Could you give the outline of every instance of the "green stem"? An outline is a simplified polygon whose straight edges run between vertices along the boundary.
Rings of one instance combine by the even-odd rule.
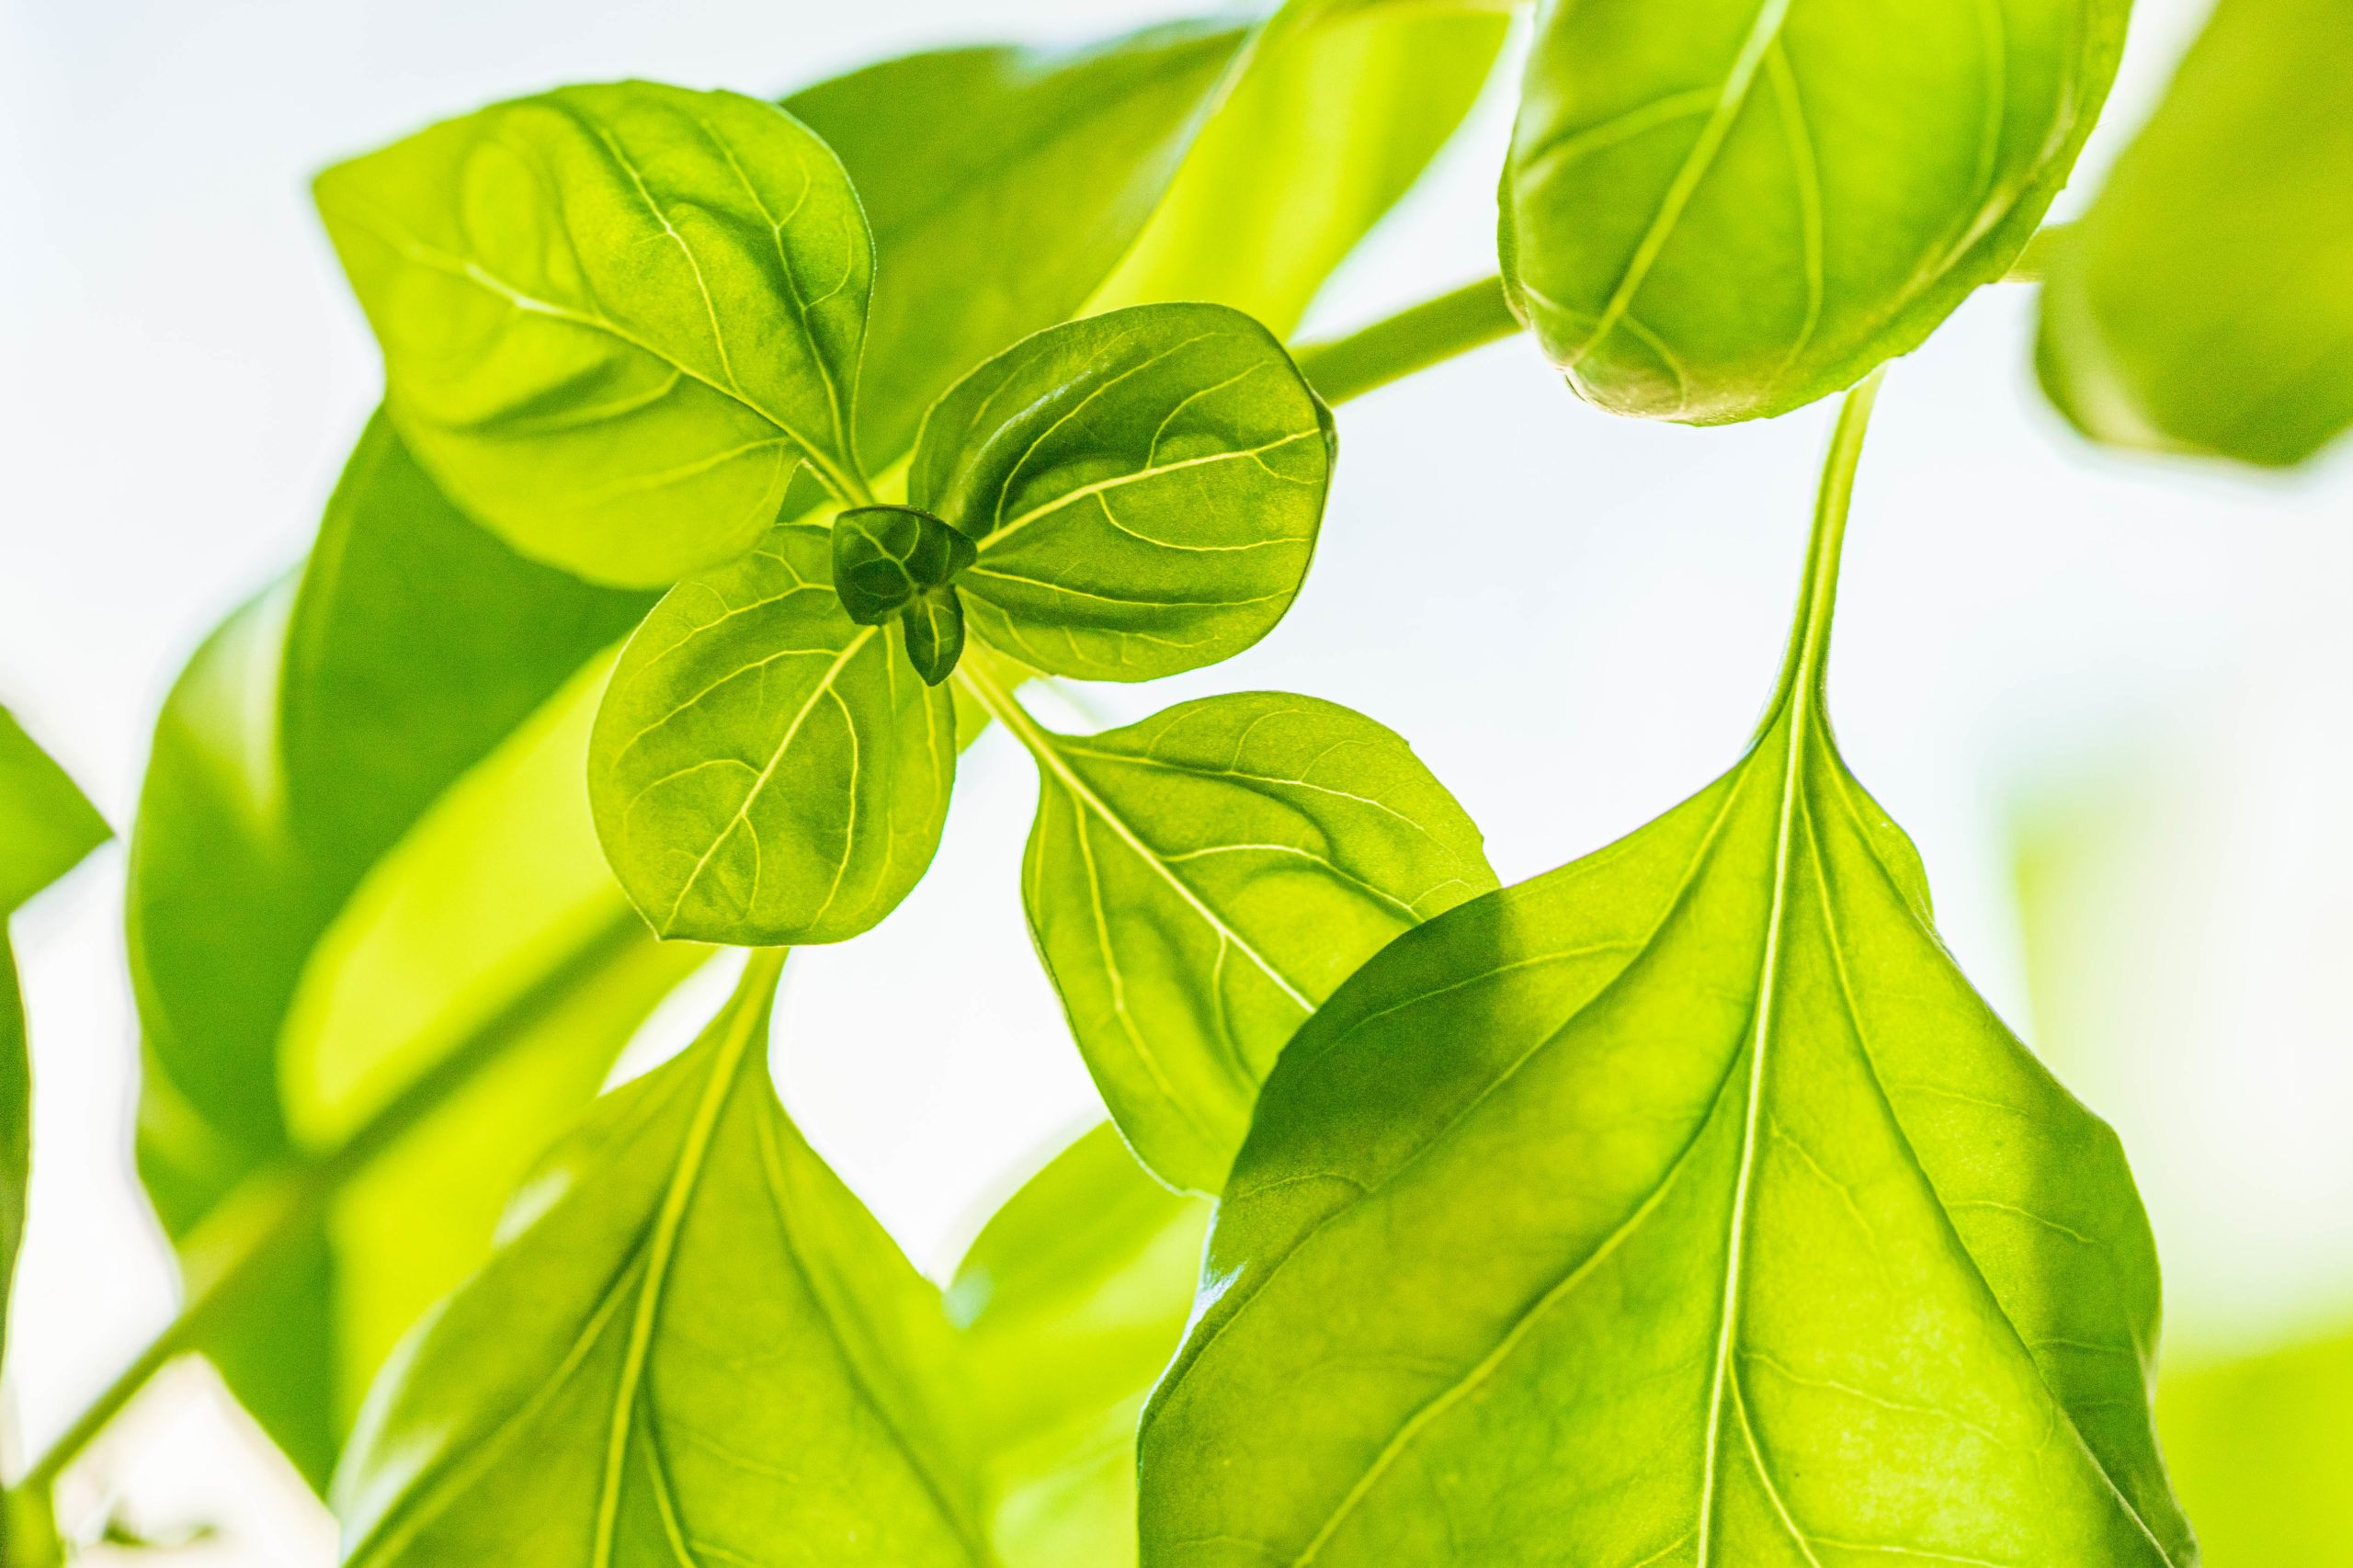
[[[248,1176],[216,1206],[186,1246],[188,1296],[180,1312],[34,1464],[10,1493],[36,1496],[49,1493],[62,1473],[166,1364],[199,1346],[212,1326],[269,1283],[283,1255],[305,1240],[346,1185],[443,1106],[646,931],[633,909],[608,922],[583,941],[564,960],[518,994],[374,1114],[345,1142],[322,1156],[289,1159]]]
[[[1871,413],[1887,369],[1882,364],[1847,394],[1835,427],[1819,486],[1798,607],[1782,670],[1759,734],[1774,723],[1793,696],[1815,702],[1822,698],[1845,532],[1859,460]]]
[[[1523,325],[1510,311],[1500,277],[1490,278],[1415,305],[1342,337],[1297,345],[1292,351],[1302,372],[1327,403],[1335,405],[1465,352],[1519,332]]]

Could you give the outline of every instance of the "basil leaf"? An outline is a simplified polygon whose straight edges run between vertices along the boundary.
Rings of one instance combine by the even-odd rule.
[[[2353,69],[2353,17],[2327,0],[2222,0],[2150,122],[2118,161],[2104,190],[2055,252],[2043,295],[2038,368],[2049,396],[2086,436],[2122,446],[2219,456],[2277,467],[2311,458],[2353,423],[2353,149],[2343,85]]]
[[[1268,632],[1295,598],[1312,554],[1337,446],[1330,415],[1265,327],[1229,308],[1201,303],[1140,306],[1045,330],[989,361],[949,391],[926,416],[911,472],[909,500],[978,540],[978,561],[957,580],[967,617],[981,637],[1041,672],[1082,678],[1141,681],[1229,658]]]
[[[984,1452],[993,1541],[1010,1568],[1117,1568],[1136,1562],[1134,1428],[1144,1395],[1181,1338],[1208,1218],[1208,1203],[1170,1192],[1141,1169],[1108,1122],[1075,1140],[992,1215],[958,1266],[944,1302],[951,1321],[961,1328],[974,1422]]]
[[[874,65],[795,93],[784,107],[824,137],[849,173],[872,227],[878,266],[858,405],[858,444],[870,463],[885,464],[909,449],[924,411],[956,379],[1011,343],[1075,314],[1146,225],[1253,35],[1248,26],[1189,20],[1154,28],[1065,53],[1000,46],[922,53]]]
[[[2157,1406],[2168,1466],[2199,1527],[2201,1546],[2211,1562],[2340,1568],[2353,1560],[2353,1505],[2341,1483],[2353,1462],[2353,1438],[2343,1414],[2353,1403],[2353,1335],[2341,1333],[2249,1356],[2165,1373]]]
[[[1252,693],[1186,702],[1126,728],[1082,738],[1049,733],[1017,710],[1006,721],[1036,752],[1042,774],[1039,811],[1024,860],[1023,893],[1031,930],[1099,1091],[1142,1162],[1171,1186],[1211,1194],[1221,1191],[1261,1084],[1291,1035],[1347,975],[1402,932],[1496,885],[1476,827],[1399,736],[1347,708],[1290,694]]]
[[[477,763],[595,653],[639,619],[647,597],[593,587],[519,558],[450,507],[380,415],[369,425],[327,507],[313,553],[299,582],[269,591],[213,633],[175,686],[161,716],[131,843],[129,950],[145,1046],[138,1147],[141,1176],[169,1234],[186,1248],[244,1182],[267,1181],[298,1152],[282,1113],[278,1037],[311,952],[361,879],[459,774]],[[306,1475],[323,1485],[341,1433],[335,1264],[323,1239],[204,1345],[233,1389]]]
[[[931,1409],[927,1369],[945,1363],[950,1339],[935,1294],[791,1126],[767,1081],[767,1020],[783,954],[756,953],[737,994],[686,1054],[603,1099],[578,1133],[517,1198],[502,1252],[417,1334],[372,1402],[336,1486],[353,1564],[767,1562],[783,1547],[825,1561],[962,1565],[988,1562],[959,1459]]]
[[[955,773],[955,714],[947,690],[918,680],[907,657],[904,625],[861,626],[848,619],[831,584],[831,529],[787,523],[745,560],[679,584],[649,616],[620,658],[589,745],[589,789],[598,835],[621,884],[659,935],[746,945],[835,942],[861,933],[887,915],[924,874],[937,847]]]
[[[2187,1566],[2197,1554],[2159,1460],[2146,1402],[2158,1317],[2157,1260],[2115,1135],[2053,1080],[1970,989],[1935,934],[1914,849],[1848,774],[1833,744],[1822,687],[1845,486],[1834,466],[1781,685],[1746,757],[1701,793],[1611,847],[1408,931],[1355,974],[1305,1026],[1274,1067],[1213,1224],[1195,1324],[1146,1413],[1140,1445],[1146,1563],[1516,1562],[1856,1564],[1881,1559]],[[1871,384],[1851,403],[1833,455],[1849,475]]]
[[[1329,274],[1408,189],[1468,113],[1486,81],[1509,25],[1502,7],[1434,6],[1405,0],[1290,0],[1268,23],[1242,75],[1203,129],[1148,228],[1089,305],[1093,311],[1156,301],[1207,301],[1233,306],[1288,337]]]
[[[2129,0],[1941,0],[1896,7],[1817,0],[1716,1],[1660,10],[1634,0],[1552,4],[1542,8],[1504,183],[1500,245],[1513,304],[1579,395],[1611,412],[1708,425],[1777,415],[1851,383],[1876,364],[1915,347],[1976,286],[1998,278],[2027,243],[2089,132],[2116,71]]]
[[[871,246],[856,195],[829,149],[786,112],[751,98],[635,82],[572,87],[494,106],[324,172],[316,182],[319,209],[386,355],[389,410],[405,439],[453,497],[524,553],[598,581],[652,586],[739,556],[766,535],[799,463],[806,461],[841,499],[863,496],[850,426],[872,269]]]

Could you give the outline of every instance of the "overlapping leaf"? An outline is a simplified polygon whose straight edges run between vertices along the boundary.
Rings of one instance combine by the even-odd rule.
[[[1717,783],[1627,839],[1560,870],[1468,903],[1401,937],[1338,991],[1276,1063],[1215,1221],[1195,1324],[1147,1412],[1141,1444],[1143,1562],[1154,1565],[1554,1562],[1847,1568],[1892,1560],[2188,1568],[2197,1555],[2159,1461],[2147,1402],[2157,1322],[2157,1268],[2146,1222],[2114,1135],[2052,1079],[1969,988],[1935,935],[1913,849],[1845,769],[1831,740],[1822,683],[1843,494],[1831,484],[1781,688],[1748,756]]]
[[[2090,131],[2118,64],[2128,0],[1704,0],[1663,10],[1637,0],[1548,0],[1529,62],[1503,193],[1501,251],[1515,305],[1579,394],[1613,412],[1707,424],[1778,415],[1852,382],[1877,363],[1915,347],[1975,286],[1997,278],[2026,244]]]
[[[860,492],[851,425],[872,271],[871,244],[858,199],[833,153],[787,112],[752,98],[635,83],[569,87],[494,106],[324,172],[316,184],[320,210],[386,354],[389,410],[404,437],[451,495],[525,553],[602,581],[651,586],[738,556],[765,536],[801,461],[846,500]]]
[[[1049,733],[1015,709],[1009,718],[1040,763],[1040,802],[1024,863],[1024,900],[1033,934],[1100,1092],[1141,1158],[1167,1183],[1211,1194],[1221,1190],[1261,1083],[1291,1034],[1350,972],[1403,931],[1496,885],[1473,824],[1396,734],[1344,707],[1281,693],[1249,693],[1184,703],[1137,724],[1084,738]]]
[[[2115,444],[2286,466],[2313,456],[2353,423],[2353,123],[2343,85],[2353,73],[2353,14],[2332,0],[2223,0],[2188,57],[2155,115],[2120,158],[2097,200],[2056,249],[2043,298],[2038,367],[2050,397],[2086,435]]]
[[[283,585],[238,614],[200,649],[165,705],[132,839],[130,949],[146,1053],[140,1119],[140,1172],[169,1233],[188,1247],[244,1182],[270,1182],[305,1155],[289,1131],[282,1106],[279,1033],[313,949],[361,879],[456,777],[476,764],[644,609],[646,597],[595,588],[521,560],[449,507],[381,418],[371,423],[331,502],[301,585]],[[237,1392],[304,1472],[322,1484],[367,1369],[351,1367],[344,1347],[348,1301],[324,1236],[287,1259],[204,1344]],[[529,921],[505,944],[472,936],[445,972],[404,977],[460,1017],[529,983],[498,963],[520,951],[527,967],[563,964]],[[575,771],[577,755],[546,787],[568,791],[517,810],[517,818],[597,861]],[[666,982],[648,979],[635,997],[576,1038],[584,1056],[610,1052]],[[496,846],[473,846],[447,867],[453,873],[499,886]],[[488,990],[449,995],[442,983],[495,973]],[[464,1145],[495,1158],[530,1156],[513,1142]],[[454,1275],[419,1274],[414,1286],[437,1294]],[[438,1215],[428,1204],[407,1221],[429,1233]],[[452,1175],[468,1162],[448,1148],[438,1157]],[[479,1257],[487,1224],[460,1246]],[[608,883],[608,910],[627,913]]]
[[[939,516],[978,542],[978,561],[956,580],[973,631],[1033,669],[1076,677],[1131,681],[1175,674],[1231,656],[1268,632],[1295,597],[1312,556],[1336,449],[1331,416],[1276,340],[1253,320],[1222,305],[1164,304],[1135,307],[1046,330],[996,357],[950,390],[926,416],[909,481],[909,502]]]
[[[954,709],[947,689],[923,682],[904,652],[903,622],[861,627],[847,617],[833,587],[829,528],[786,523],[742,562],[678,585],[648,619],[622,655],[592,738],[588,776],[599,837],[621,883],[659,934],[746,945],[841,941],[871,926],[901,901],[926,869],[938,844],[956,767]]]

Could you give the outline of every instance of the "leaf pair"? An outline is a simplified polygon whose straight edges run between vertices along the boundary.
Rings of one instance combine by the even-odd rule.
[[[421,1327],[376,1392],[337,1486],[354,1564],[497,1562],[614,1564],[777,1561],[779,1552],[830,1563],[1018,1565],[1089,1560],[1054,1553],[1097,1541],[1105,1504],[1119,1512],[1124,1466],[1072,1464],[1074,1448],[1101,1431],[1122,1449],[1119,1425],[1175,1338],[1201,1222],[1198,1209],[1154,1189],[1101,1135],[1084,1141],[1011,1202],[977,1241],[949,1293],[957,1319],[790,1123],[767,1078],[767,1021],[782,953],[755,953],[738,993],[699,1041],[674,1062],[610,1095],[517,1199],[506,1244],[488,1267]]]
[[[1258,640],[1290,607],[1311,558],[1334,455],[1329,415],[1264,327],[1221,305],[1138,306],[1048,330],[1007,350],[948,392],[926,419],[909,475],[909,504],[971,548],[940,541],[926,574],[954,575],[960,608],[981,639],[1038,670],[1090,678],[1146,679],[1213,663]],[[836,551],[858,551],[862,523],[832,528],[784,523],[745,560],[678,585],[646,620],[618,667],[590,751],[590,786],[601,838],[622,883],[659,933],[750,945],[837,941],[870,927],[904,896],[929,864],[945,815],[957,755],[955,709],[948,691],[926,684],[940,640],[908,617],[860,625],[835,588]],[[881,601],[854,582],[848,592],[862,614]]]
[[[1881,1561],[2188,1566],[2196,1551],[2165,1480],[2147,1412],[2158,1312],[2155,1251],[2115,1136],[2052,1079],[1968,987],[1933,931],[1917,856],[1838,759],[1823,692],[1837,546],[1869,384],[1842,420],[1788,663],[1759,735],[1733,771],[1651,825],[1580,862],[1463,905],[1401,937],[1346,982],[1278,1060],[1215,1216],[1194,1324],[1148,1409],[1140,1441],[1143,1562],[1149,1566],[1552,1562],[1855,1568]]]

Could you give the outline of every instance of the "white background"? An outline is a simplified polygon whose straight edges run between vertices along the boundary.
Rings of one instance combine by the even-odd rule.
[[[2285,482],[2092,453],[2059,426],[2028,375],[2032,290],[1987,289],[1890,377],[1859,487],[1832,683],[1841,737],[1855,769],[1924,850],[1949,942],[1994,1003],[2126,1137],[2165,1250],[2172,1355],[2219,1356],[2353,1316],[2353,1038],[2341,983],[2353,945],[2353,839],[2343,790],[2353,759],[2353,464],[2343,452]],[[1170,14],[1165,0],[904,0],[877,4],[469,0],[251,4],[5,0],[0,24],[0,697],[126,824],[156,705],[199,636],[258,584],[298,560],[342,458],[380,391],[377,355],[307,204],[310,172],[444,115],[559,82],[636,75],[770,94],[891,52],[972,40],[1073,40]],[[1598,846],[1697,789],[1734,757],[1776,668],[1829,404],[1771,423],[1703,432],[1614,421],[1576,403],[1521,341],[1456,362],[1344,410],[1342,472],[1307,593],[1277,634],[1232,664],[1155,687],[1086,694],[1117,720],[1207,691],[1290,687],[1358,706],[1404,733],[1480,822],[1507,882]],[[1091,1096],[1021,928],[1015,870],[1035,783],[1001,733],[974,749],[934,874],[877,934],[793,960],[779,1066],[789,1104],[920,1263],[936,1264],[972,1204],[1042,1141],[1091,1114]],[[135,1041],[119,940],[121,849],[111,846],[17,919],[40,1075],[33,1212],[8,1340],[14,1464],[54,1434],[172,1310],[174,1280],[127,1161]],[[220,1522],[219,1562],[323,1564],[332,1529],[198,1368],[182,1368],[89,1466],[85,1493],[120,1487],[144,1525]],[[1509,108],[1501,97],[1322,301],[1312,326],[1339,328],[1492,269],[1492,189]],[[2197,19],[2193,0],[2143,0],[2125,77],[2068,211],[2154,95]],[[671,1012],[674,1034],[710,998],[707,983]]]

